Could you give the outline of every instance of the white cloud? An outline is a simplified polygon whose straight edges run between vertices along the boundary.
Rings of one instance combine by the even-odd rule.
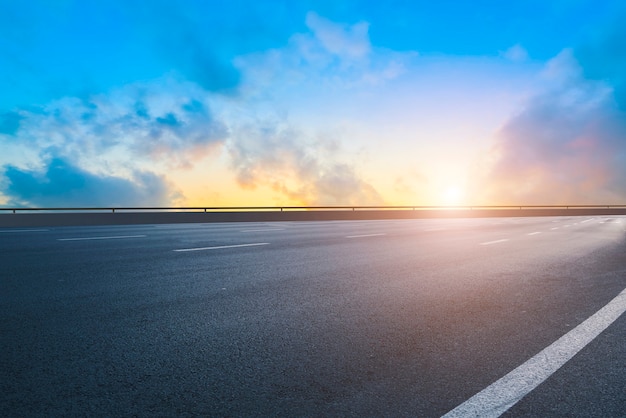
[[[27,147],[38,150],[38,156],[30,155],[31,161],[23,161],[23,166],[40,166],[51,157],[69,158],[73,162],[102,172],[120,170],[127,166],[162,164],[170,168],[188,165],[212,147],[223,142],[227,136],[226,127],[212,113],[210,97],[199,88],[189,83],[179,83],[170,79],[162,79],[147,83],[129,85],[105,95],[101,94],[84,99],[69,97],[54,101],[38,109],[24,109],[20,113],[23,117],[19,129],[14,135],[3,139],[13,147]],[[14,163],[13,155],[2,155],[0,159],[0,165]]]
[[[235,64],[242,73],[243,82],[241,89],[248,94],[260,94],[275,97],[283,92],[292,92],[296,89],[306,92],[308,87],[318,91],[322,89],[343,91],[382,84],[397,79],[406,73],[408,65],[419,55],[415,52],[397,52],[372,46],[369,39],[367,22],[362,22],[351,25],[332,22],[310,11],[305,20],[310,31],[294,34],[284,47],[241,56],[235,60]]]
[[[360,22],[353,25],[340,24],[326,19],[313,12],[309,12],[306,17],[306,24],[320,42],[324,49],[333,54],[344,58],[353,59],[358,59],[363,58],[369,54],[371,50],[371,46],[368,33],[369,25],[367,22]]]
[[[527,51],[524,47],[519,44],[516,44],[500,54],[505,58],[513,62],[523,62],[528,60],[529,56]]]

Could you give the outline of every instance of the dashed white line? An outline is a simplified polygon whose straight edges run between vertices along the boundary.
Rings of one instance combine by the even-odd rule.
[[[245,247],[258,246],[267,245],[270,243],[251,243],[249,244],[245,244],[227,245],[221,246],[203,247],[191,248],[179,249],[175,249],[172,251],[179,252],[188,252],[193,251],[212,250],[221,249],[234,248]]]
[[[127,236],[109,236],[87,237],[65,238],[61,238],[57,240],[60,241],[71,241],[92,240],[99,240],[114,239],[118,239],[135,238],[146,237],[146,235],[129,235]]]
[[[537,231],[538,232],[533,232],[526,234],[529,236],[531,236],[541,234],[541,232]]]
[[[281,231],[286,229],[284,228],[266,228],[264,229],[249,229],[239,231],[241,232],[259,232],[276,231]]]
[[[626,288],[620,294],[589,318],[533,357],[506,375],[443,416],[443,418],[464,417],[487,417],[494,418],[500,416],[559,369],[610,325],[618,319],[626,310]]]
[[[508,239],[499,239],[501,240],[497,240],[485,242],[484,242],[479,245],[490,245],[505,242],[510,240]]]
[[[382,236],[387,235],[384,233],[378,233],[374,234],[370,234],[356,235],[346,236],[346,238],[360,238],[367,237]]]
[[[558,227],[555,227],[551,228],[551,230],[556,230],[560,228]]]
[[[591,218],[584,221],[581,221],[581,223],[585,223],[593,220],[596,218]]]

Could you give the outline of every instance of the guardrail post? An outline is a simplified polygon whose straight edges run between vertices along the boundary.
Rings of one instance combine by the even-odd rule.
[[[280,211],[283,212],[283,207],[282,208],[281,206]]]
[[[112,208],[112,213],[115,213],[115,208]]]
[[[13,211],[14,215],[16,212],[16,210],[14,208]]]

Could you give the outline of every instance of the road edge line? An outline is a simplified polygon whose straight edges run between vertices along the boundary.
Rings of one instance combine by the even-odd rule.
[[[518,367],[444,415],[442,418],[465,417],[471,416],[490,417],[499,417],[554,373],[620,317],[626,310],[626,289],[624,289],[616,297],[590,317],[546,348]]]

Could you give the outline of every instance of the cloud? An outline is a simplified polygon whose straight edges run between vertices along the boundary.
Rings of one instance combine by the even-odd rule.
[[[350,154],[334,152],[328,145],[348,138],[339,133],[341,123],[337,118],[323,126],[326,133],[321,140],[308,119],[292,115],[318,108],[318,102],[335,103],[336,98],[349,104],[357,94],[398,77],[405,71],[404,62],[415,54],[396,53],[371,46],[366,21],[353,24],[335,23],[312,12],[301,16],[298,28],[305,31],[280,38],[276,49],[255,48],[268,43],[268,38],[255,43],[252,33],[265,38],[272,24],[259,27],[241,26],[239,20],[224,24],[212,21],[219,18],[209,14],[199,18],[199,9],[177,4],[167,11],[166,2],[156,2],[154,7],[124,6],[124,22],[135,22],[138,16],[147,12],[151,17],[145,31],[156,45],[172,72],[147,82],[137,82],[91,94],[74,94],[41,105],[15,109],[20,119],[6,124],[5,134],[0,132],[0,145],[11,151],[0,156],[0,173],[4,169],[14,181],[30,174],[29,181],[13,183],[10,198],[30,201],[26,192],[22,197],[14,184],[22,184],[28,191],[43,183],[52,160],[83,171],[82,178],[125,179],[140,183],[139,174],[145,171],[164,178],[184,178],[178,170],[194,168],[194,173],[203,173],[201,164],[216,164],[205,172],[216,172],[229,164],[241,188],[270,187],[286,200],[304,204],[379,204],[384,200],[363,176]],[[206,189],[219,180],[197,177]],[[259,14],[243,20],[259,23]],[[233,55],[243,50],[233,67]],[[229,34],[237,32],[241,38],[232,40]],[[116,187],[112,181],[102,185]]]
[[[166,66],[166,71],[174,71],[210,92],[232,96],[238,96],[242,78],[241,71],[232,63],[237,56],[278,46],[285,41],[292,32],[294,24],[290,11],[299,10],[302,6],[289,2],[289,6],[277,4],[270,6],[264,2],[252,2],[245,0],[232,0],[227,3],[211,1],[174,2],[167,0],[153,0],[141,3],[122,1],[115,6],[125,11],[125,15],[130,17],[133,26],[138,28],[136,36],[142,40],[148,40],[141,45],[151,50]]]
[[[571,50],[566,50],[547,63],[543,76],[547,81],[545,89],[529,100],[521,112],[510,119],[500,131],[493,151],[495,159],[488,175],[491,186],[487,200],[504,204],[564,204],[623,203],[626,195],[626,115],[616,104],[613,88],[605,82],[587,79]]]
[[[115,0],[99,2],[33,0],[28,2],[0,1],[0,79],[3,83],[0,98],[0,112],[20,106],[45,103],[66,96],[87,96],[108,91],[138,80],[147,80],[174,73],[199,85],[207,91],[231,96],[236,94],[241,81],[241,73],[233,64],[233,59],[240,55],[281,45],[295,30],[294,26],[300,28],[304,25],[291,17],[291,12],[303,17],[305,5],[275,4],[271,8],[264,2],[251,2],[246,0],[216,1],[182,1],[161,0],[137,1]]]
[[[339,117],[325,120],[324,135],[312,130],[306,117],[289,117],[305,107],[318,112],[329,110],[318,108],[326,103],[328,108],[339,108],[337,100],[349,102],[375,85],[379,85],[400,76],[405,70],[405,62],[416,57],[415,53],[397,53],[372,47],[368,33],[369,24],[364,21],[353,24],[336,23],[311,12],[306,15],[306,24],[309,31],[293,35],[284,47],[238,57],[236,63],[244,76],[241,90],[248,94],[247,102],[255,104],[247,109],[246,116],[229,119],[228,128],[230,135],[227,146],[238,184],[243,188],[270,187],[289,200],[308,205],[355,204],[382,204],[384,200],[378,192],[361,174],[352,160],[353,156],[338,152],[342,141],[347,139]]]
[[[76,207],[101,206],[105,207],[120,206],[161,206],[171,204],[178,196],[162,177],[149,172],[134,171],[132,178],[126,178],[93,174],[62,159],[53,158],[42,171],[35,171],[25,170],[12,166],[5,167],[4,172],[5,183],[2,191],[8,198],[8,205],[20,205],[39,207],[46,207],[63,206]]]
[[[182,21],[174,25],[174,31],[170,33],[162,45],[162,49],[167,57],[171,57],[173,67],[177,69],[188,79],[196,82],[206,90],[224,93],[233,93],[240,83],[240,74],[232,65],[230,56],[221,56],[215,45],[207,41],[208,37],[197,30],[191,22]]]
[[[41,108],[21,109],[18,117],[6,117],[2,126],[10,127],[12,137],[5,137],[4,141],[39,150],[42,157],[50,158],[51,149],[55,157],[67,157],[74,161],[89,161],[100,165],[104,160],[114,162],[118,167],[140,163],[159,163],[169,167],[186,167],[215,147],[221,145],[228,135],[225,125],[213,115],[209,95],[195,85],[168,79],[161,79],[148,83],[129,85],[105,95],[96,95],[85,98],[69,97],[51,102]],[[0,156],[0,165],[13,162],[9,156]]]
[[[316,91],[322,87],[329,89],[352,89],[366,86],[379,85],[396,78],[405,73],[407,64],[417,56],[417,52],[396,52],[373,46],[369,38],[369,23],[359,22],[353,24],[337,23],[320,16],[314,12],[308,12],[305,20],[307,31],[293,34],[283,47],[271,49],[258,53],[243,54],[233,61],[242,74],[242,85],[248,90],[258,88],[265,93],[269,84],[279,90],[288,89],[293,90],[293,86],[313,86]]]
[[[528,58],[528,53],[524,47],[519,44],[516,44],[511,47],[502,53],[503,57],[513,62],[525,62]]]
[[[354,168],[347,164],[335,163],[326,169],[318,173],[317,177],[313,179],[310,189],[310,193],[312,197],[311,201],[315,204],[324,205],[382,205],[385,203],[383,198],[373,186],[365,181],[355,172]]]
[[[352,59],[358,59],[363,58],[369,54],[371,50],[371,46],[368,34],[369,26],[368,22],[361,22],[351,25],[336,23],[324,18],[313,12],[309,12],[306,17],[306,25],[320,42],[324,49],[335,55]]]
[[[303,133],[285,123],[266,121],[261,124],[243,125],[232,129],[233,135],[228,145],[238,183],[245,188],[254,188],[258,186],[269,186],[289,199],[303,205],[331,205],[354,204],[371,205],[383,203],[383,199],[376,190],[359,176],[353,166],[345,162],[338,161],[332,154],[336,151],[336,144],[332,141],[315,141]]]
[[[12,186],[5,190],[9,199],[37,204],[54,201],[52,193],[58,193],[62,201],[76,205],[99,204],[101,200],[94,201],[92,190],[95,186],[112,189],[113,193],[103,190],[100,195],[114,197],[117,193],[124,202],[138,203],[142,201],[131,196],[145,197],[147,202],[165,203],[164,198],[173,196],[159,190],[159,182],[173,170],[190,169],[199,161],[222,147],[228,136],[227,126],[214,115],[212,96],[194,83],[185,82],[169,77],[146,83],[132,84],[105,94],[82,97],[68,97],[50,102],[44,106],[27,108],[3,115],[0,136],[0,171],[10,178]],[[62,191],[62,182],[54,183],[65,173],[75,182],[67,185],[74,188],[66,196]],[[42,181],[30,174],[34,167],[36,172],[48,172]],[[78,178],[83,178],[89,183],[84,187],[78,187]],[[154,198],[141,190],[154,190]]]

